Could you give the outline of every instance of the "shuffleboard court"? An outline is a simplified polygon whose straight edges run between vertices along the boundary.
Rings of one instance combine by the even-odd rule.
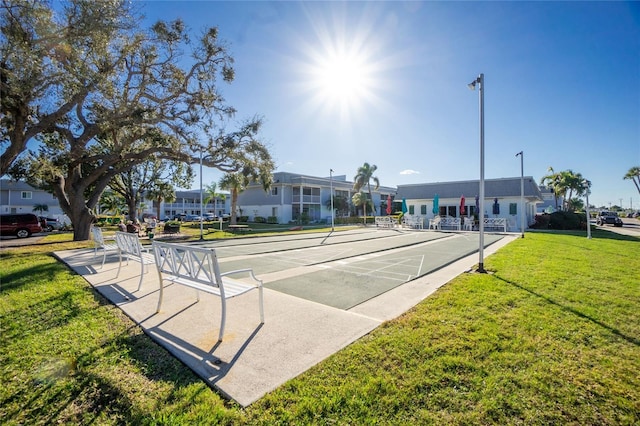
[[[280,252],[313,247],[323,247],[354,242],[403,237],[408,241],[412,238],[441,238],[447,234],[430,233],[426,232],[419,233],[410,231],[394,230],[369,230],[355,230],[318,234],[308,234],[268,237],[255,237],[233,240],[222,240],[203,243],[199,245],[216,249],[219,258]]]
[[[416,278],[427,274],[473,253],[478,250],[479,238],[477,234],[462,234],[428,243],[424,243],[389,251],[373,253],[359,257],[354,257],[298,269],[297,275],[265,282],[265,287],[298,297],[346,310]],[[485,235],[485,247],[501,239],[503,235]]]
[[[386,234],[369,232],[377,237],[331,244],[320,244],[313,240],[304,245],[302,241],[294,241],[293,247],[285,242],[278,243],[280,250],[276,252],[270,250],[262,253],[252,251],[253,246],[242,247],[242,252],[237,252],[238,247],[217,247],[216,251],[219,257],[220,266],[223,272],[251,267],[257,275],[266,274],[293,268],[313,265],[385,251],[414,246],[420,244],[441,239],[452,238],[454,234],[430,232],[410,232]]]

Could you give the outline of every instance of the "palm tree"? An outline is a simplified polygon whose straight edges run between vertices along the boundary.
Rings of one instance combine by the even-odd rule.
[[[541,182],[542,185],[546,185],[550,187],[554,194],[555,204],[555,209],[558,210],[558,197],[563,196],[561,183],[562,181],[562,175],[560,172],[556,173],[551,165],[548,169],[549,174],[542,177]]]
[[[48,205],[44,204],[35,204],[32,210],[34,212],[38,212],[40,216],[43,212],[48,212]]]
[[[160,181],[156,181],[151,188],[147,190],[147,198],[153,200],[156,205],[157,211],[157,219],[161,221],[161,205],[163,201],[169,203],[174,202],[176,198],[175,191],[173,187],[170,183]]]
[[[249,183],[249,178],[241,173],[228,173],[223,176],[219,182],[220,188],[231,192],[231,211],[230,224],[234,226],[237,222],[236,215],[236,211],[238,194],[246,189]]]
[[[377,169],[377,165],[370,165],[366,161],[362,166],[358,168],[356,176],[354,178],[354,190],[359,191],[365,186],[367,186],[369,198],[369,200],[373,201],[370,182],[372,179],[375,184],[376,191],[380,187],[379,179],[373,175]],[[371,209],[373,210],[373,214],[375,217],[375,209]],[[366,216],[366,203],[365,205],[365,218]]]
[[[370,198],[369,200],[366,193],[362,191],[355,193],[352,197],[352,201],[353,205],[357,208],[357,207],[362,206],[364,211],[364,223],[366,226],[366,218],[367,204],[371,207],[373,207],[371,203],[371,202]]]
[[[214,203],[214,215],[217,208],[217,199],[225,200],[226,198],[225,194],[217,193],[217,185],[214,181],[212,184],[206,185],[204,203],[205,207],[212,199]],[[204,214],[204,212],[201,213]]]
[[[628,180],[632,180],[638,191],[640,194],[640,166],[635,166],[630,168],[623,178],[623,179]]]
[[[563,176],[563,183],[566,189],[569,193],[569,196],[567,198],[567,210],[573,211],[576,209],[573,205],[573,196],[574,190],[576,196],[580,197],[585,194],[586,189],[584,185],[585,178],[579,173],[576,173],[571,170],[566,171],[562,172]]]
[[[104,191],[100,199],[100,207],[101,211],[115,215],[121,215],[123,210],[126,208],[126,204],[123,198],[119,195],[112,191],[108,190]]]

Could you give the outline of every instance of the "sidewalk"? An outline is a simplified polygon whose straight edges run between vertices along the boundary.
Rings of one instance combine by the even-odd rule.
[[[156,314],[159,284],[156,271],[152,267],[146,274],[141,290],[136,292],[140,265],[134,262],[123,266],[120,278],[115,278],[118,267],[117,257],[111,255],[102,270],[95,270],[101,263],[93,259],[93,250],[68,250],[54,253],[57,257],[86,279],[96,289],[144,329],[145,333],[183,362],[210,385],[241,405],[246,406],[373,330],[383,322],[401,315],[456,276],[469,270],[478,262],[477,253],[461,259],[432,273],[398,287],[346,311],[264,288],[265,324],[259,325],[258,295],[255,291],[228,301],[225,337],[222,343],[217,343],[220,314],[220,299],[208,294],[200,294],[200,302],[196,303],[195,291],[176,285],[166,285],[162,312]],[[484,254],[488,256],[517,237],[510,235],[485,249]]]

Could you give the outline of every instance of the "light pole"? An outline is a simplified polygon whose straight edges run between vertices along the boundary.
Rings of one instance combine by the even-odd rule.
[[[334,229],[334,212],[333,195],[332,176],[333,171],[334,170],[330,169],[330,196],[331,216],[331,230],[333,233]]]
[[[524,199],[524,184],[523,161],[523,151],[518,152],[515,157],[520,156],[521,158],[521,195],[521,237],[524,238],[525,226],[525,216],[526,218]]]
[[[468,85],[470,90],[475,90],[476,86],[478,86],[479,96],[479,108],[480,130],[480,174],[479,197],[479,263],[477,272],[482,273],[486,273],[484,266],[484,199],[484,192],[485,188],[484,181],[484,75],[482,72],[477,78]]]
[[[202,165],[203,157],[202,148],[200,151],[200,171],[199,169],[200,175],[200,229],[200,241],[204,240],[203,235],[203,184],[202,173],[203,169]]]
[[[589,181],[585,179],[582,183],[583,183],[583,187],[585,188],[586,204],[585,210],[586,212],[587,235],[587,238],[590,239],[592,238],[591,235],[590,216],[589,207],[589,200],[588,196],[590,191],[590,185],[591,185],[590,181]]]

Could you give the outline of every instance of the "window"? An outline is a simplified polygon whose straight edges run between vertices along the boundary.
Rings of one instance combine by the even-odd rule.
[[[409,214],[413,215],[414,213],[414,205],[410,205],[409,208]]]
[[[271,195],[273,196],[277,196],[278,194],[278,187],[273,187],[271,190]]]
[[[30,191],[22,191],[21,195],[21,199],[32,199],[32,192]]]
[[[427,206],[425,205],[421,205],[421,215],[426,215],[427,213]]]
[[[512,215],[517,215],[517,203],[510,203],[509,208],[509,214]]]

